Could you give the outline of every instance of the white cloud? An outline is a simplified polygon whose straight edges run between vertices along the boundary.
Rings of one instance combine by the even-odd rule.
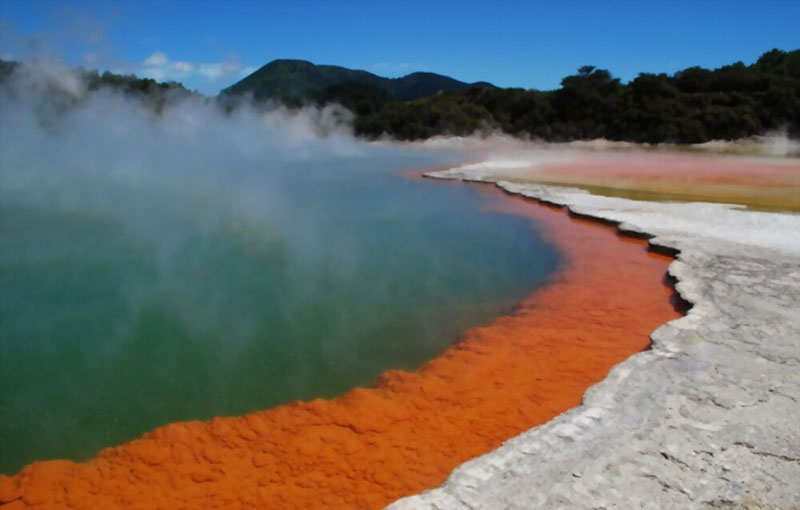
[[[151,55],[144,61],[144,65],[149,67],[150,66],[160,66],[164,65],[168,63],[168,57],[162,52],[156,52]]]
[[[224,62],[205,62],[195,63],[184,61],[172,61],[164,51],[157,51],[144,60],[137,73],[157,80],[184,80],[190,82],[196,80],[204,81],[208,83],[226,80],[228,81],[239,78],[254,71],[256,67],[244,67],[234,55]]]
[[[195,67],[194,65],[184,61],[178,61],[171,64],[171,67],[177,72],[181,73],[185,73],[193,71]]]

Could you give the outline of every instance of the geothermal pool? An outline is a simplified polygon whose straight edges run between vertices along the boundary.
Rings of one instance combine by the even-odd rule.
[[[176,156],[163,160],[140,160],[129,148],[115,154],[98,149],[100,160],[87,163],[62,137],[39,135],[53,148],[52,161],[20,148],[3,147],[0,204],[0,334],[3,355],[0,359],[0,470],[9,475],[33,460],[50,458],[87,459],[102,448],[128,441],[155,427],[176,421],[246,413],[294,400],[335,396],[355,386],[367,386],[387,368],[414,369],[452,344],[461,333],[506,312],[549,277],[559,258],[534,225],[521,217],[485,210],[488,198],[472,187],[433,184],[400,175],[400,170],[440,163],[448,157],[388,148],[361,149],[356,153],[325,151],[307,158],[261,153],[251,158],[233,158],[233,166]]]
[[[35,83],[15,91],[0,89],[0,473],[0,504],[57,508],[235,508],[381,508],[395,499],[439,485],[454,467],[579,404],[584,391],[626,357],[647,347],[651,330],[681,313],[669,303],[673,292],[663,277],[671,257],[649,252],[644,241],[621,238],[616,229],[478,186],[426,181],[409,175],[409,169],[452,167],[466,154],[355,140],[332,121],[331,110],[257,111],[246,107],[225,113],[206,100],[185,100],[156,111],[132,99],[102,91],[83,96],[48,95]]]

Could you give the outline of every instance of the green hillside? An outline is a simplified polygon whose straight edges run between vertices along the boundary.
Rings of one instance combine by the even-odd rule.
[[[238,82],[222,91],[222,96],[233,96],[251,93],[255,99],[260,101],[272,99],[291,104],[297,104],[322,96],[329,96],[331,88],[343,84],[357,84],[362,92],[377,95],[386,95],[388,99],[404,101],[430,96],[441,91],[460,90],[473,86],[491,87],[489,83],[470,84],[445,76],[433,73],[418,72],[399,78],[386,78],[361,70],[353,70],[338,66],[318,65],[302,60],[281,59],[272,61]]]
[[[606,70],[584,65],[576,74],[563,78],[560,88],[552,91],[471,87],[463,90],[450,91],[410,101],[393,101],[367,113],[359,111],[354,124],[354,131],[360,136],[377,137],[387,134],[398,139],[422,139],[441,134],[468,135],[478,131],[500,131],[514,135],[552,141],[563,141],[603,138],[611,140],[654,143],[669,142],[688,144],[718,139],[735,140],[779,129],[794,137],[800,137],[800,50],[788,51],[774,49],[765,53],[753,64],[738,62],[715,69],[692,67],[671,74],[642,73],[626,84]]]
[[[692,67],[671,74],[642,73],[626,84],[606,70],[590,66],[582,66],[576,74],[563,78],[560,88],[550,91],[498,88],[486,83],[469,84],[433,73],[415,73],[396,79],[382,78],[371,73],[334,66],[319,66],[301,60],[275,60],[222,92],[222,99],[249,92],[258,100],[274,99],[290,106],[339,103],[357,114],[353,124],[355,133],[369,138],[387,135],[400,139],[422,139],[437,135],[468,135],[478,131],[501,131],[509,134],[555,141],[601,138],[638,142],[700,143],[716,139],[737,139],[780,129],[795,137],[800,136],[800,49],[788,52],[773,48],[751,65],[738,62],[715,69]]]

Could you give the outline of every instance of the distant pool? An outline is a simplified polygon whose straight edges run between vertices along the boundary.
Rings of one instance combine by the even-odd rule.
[[[355,386],[369,385],[379,373],[391,368],[414,369],[453,343],[460,333],[505,312],[547,278],[558,264],[558,255],[528,220],[484,211],[485,196],[468,186],[446,186],[402,177],[396,172],[443,162],[448,156],[374,147],[356,154],[337,152],[321,157],[282,160],[242,159],[229,167],[173,172],[169,160],[140,179],[99,177],[104,170],[80,172],[80,157],[53,160],[58,172],[40,163],[21,170],[25,160],[13,154],[4,159],[0,197],[0,445],[0,469],[9,475],[35,459],[56,458],[82,459],[168,422],[244,413],[299,399],[335,396]]]

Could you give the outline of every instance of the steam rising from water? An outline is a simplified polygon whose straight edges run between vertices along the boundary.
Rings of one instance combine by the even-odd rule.
[[[336,124],[338,110],[332,107],[324,110],[307,109],[292,113],[277,109],[263,114],[244,105],[227,116],[212,101],[195,96],[177,98],[158,114],[140,99],[126,96],[106,89],[89,94],[77,76],[64,69],[53,70],[51,64],[33,70],[25,66],[0,97],[3,120],[1,130],[2,190],[7,191],[34,191],[65,206],[78,204],[119,208],[117,191],[135,189],[143,197],[151,194],[215,208],[215,214],[226,210],[247,216],[263,215],[267,209],[280,209],[280,195],[274,192],[291,171],[283,163],[324,159],[339,156],[358,157],[367,155],[367,149]],[[149,204],[135,203],[137,209],[147,210]]]
[[[160,111],[141,99],[106,90],[88,92],[79,77],[56,65],[22,68],[0,92],[0,335],[3,341],[0,374],[0,470],[8,473],[37,458],[61,457],[82,458],[170,421],[246,412],[294,399],[335,395],[353,386],[367,384],[386,368],[414,368],[453,342],[459,333],[504,312],[546,278],[556,263],[556,256],[525,220],[486,213],[474,189],[412,181],[395,175],[393,171],[437,165],[453,157],[452,153],[357,141],[342,124],[348,113],[339,108],[259,111],[245,104],[228,113],[199,96],[175,96]]]

